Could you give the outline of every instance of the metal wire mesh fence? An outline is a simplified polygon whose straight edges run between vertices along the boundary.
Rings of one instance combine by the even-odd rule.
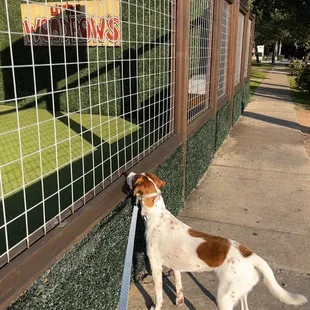
[[[229,36],[231,8],[230,4],[225,0],[224,0],[224,4],[222,17],[221,34],[220,60],[219,70],[218,89],[218,98],[220,98],[226,94],[227,88],[227,82],[228,60],[228,56]]]
[[[174,94],[171,90],[174,86],[174,46],[175,27],[174,0],[136,0],[126,1],[104,0],[82,1],[77,0],[52,2],[48,0],[27,1],[5,0],[0,5],[3,14],[0,24],[0,47],[1,51],[0,80],[0,265],[5,263],[75,211],[90,198],[109,184],[171,136],[174,131]]]
[[[235,86],[240,83],[241,71],[242,52],[243,40],[243,33],[244,23],[245,17],[243,13],[239,12],[238,19],[238,27],[237,40],[236,45],[237,43],[236,50],[235,70],[234,84]]]
[[[244,27],[245,16],[238,15],[238,34],[231,37],[237,39],[235,51],[228,51],[229,44],[232,7],[237,10],[241,4],[237,1],[230,3],[225,0],[219,5],[213,0],[193,0],[182,6],[184,0],[25,0],[21,2],[14,0],[2,0],[0,6],[3,15],[0,21],[0,268],[59,224],[121,176],[122,172],[128,170],[152,152],[151,158],[161,152],[157,147],[166,142],[167,148],[171,142],[177,147],[186,140],[187,136],[199,129],[208,118],[216,115],[219,99],[232,98],[233,78],[236,84],[248,76],[249,48],[251,40],[251,21]],[[229,52],[237,70],[231,69],[228,79]],[[183,79],[177,78],[175,69],[187,76]],[[243,42],[243,34],[247,30],[247,42]],[[182,29],[176,29],[177,16],[181,18],[177,20]],[[240,72],[244,60],[245,66],[244,73]],[[176,46],[177,32],[181,39]],[[215,72],[216,78],[212,79],[211,72]],[[178,50],[184,42],[182,53]],[[176,102],[175,95],[180,99],[181,103]]]
[[[190,6],[190,16],[191,20],[190,24],[189,65],[188,113],[187,114],[188,123],[192,122],[197,117],[202,113],[209,109],[210,91],[210,83],[212,39],[213,12],[214,0],[192,0]]]

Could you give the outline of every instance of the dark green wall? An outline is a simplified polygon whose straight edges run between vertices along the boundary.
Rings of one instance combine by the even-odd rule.
[[[212,117],[203,127],[188,140],[187,145],[187,159],[186,182],[186,195],[190,194],[197,185],[199,180],[207,169],[214,155],[215,150],[216,136],[216,118]]]
[[[242,88],[235,94],[233,102],[233,124],[235,124],[238,119],[247,105],[249,101],[250,95],[250,82],[245,83]]]
[[[186,195],[188,196],[196,187],[200,179],[207,170],[216,151],[222,144],[229,132],[230,128],[230,104],[228,101],[219,112],[218,110],[216,117],[212,117],[203,127],[188,140],[187,147],[187,160],[186,183]]]
[[[244,99],[245,107],[247,106],[250,100],[250,81],[248,81],[244,86]]]
[[[92,231],[80,242],[76,245],[53,266],[50,270],[40,277],[23,296],[8,309],[13,310],[40,310],[45,309],[56,310],[92,310],[96,309],[107,310],[112,310],[116,308],[118,302],[124,261],[132,209],[129,201],[122,203],[112,212]],[[183,151],[181,147],[163,164],[154,172],[168,183],[163,192],[167,208],[175,215],[183,208],[182,185],[182,161]],[[145,245],[143,231],[144,224],[139,216],[136,236],[133,275],[138,279],[142,272],[147,270],[146,262]]]
[[[227,102],[225,106],[220,110],[217,112],[216,121],[216,150],[220,147],[229,133],[230,129],[230,102]]]

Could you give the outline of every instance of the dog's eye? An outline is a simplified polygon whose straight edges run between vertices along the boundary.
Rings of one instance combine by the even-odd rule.
[[[143,195],[143,192],[140,190],[139,189],[136,193],[136,195],[141,196]]]

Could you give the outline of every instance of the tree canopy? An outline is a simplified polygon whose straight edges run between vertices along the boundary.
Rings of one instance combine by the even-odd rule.
[[[255,40],[256,44],[261,44],[274,45],[277,41],[291,44],[295,44],[306,49],[310,48],[310,0],[252,0],[252,10],[256,17]]]

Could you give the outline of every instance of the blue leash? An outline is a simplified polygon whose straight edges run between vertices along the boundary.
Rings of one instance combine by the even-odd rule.
[[[130,287],[131,279],[131,272],[132,260],[134,244],[135,235],[138,209],[137,205],[134,205],[129,234],[126,253],[124,266],[123,273],[121,290],[120,295],[119,310],[127,310],[128,308],[128,296]]]

